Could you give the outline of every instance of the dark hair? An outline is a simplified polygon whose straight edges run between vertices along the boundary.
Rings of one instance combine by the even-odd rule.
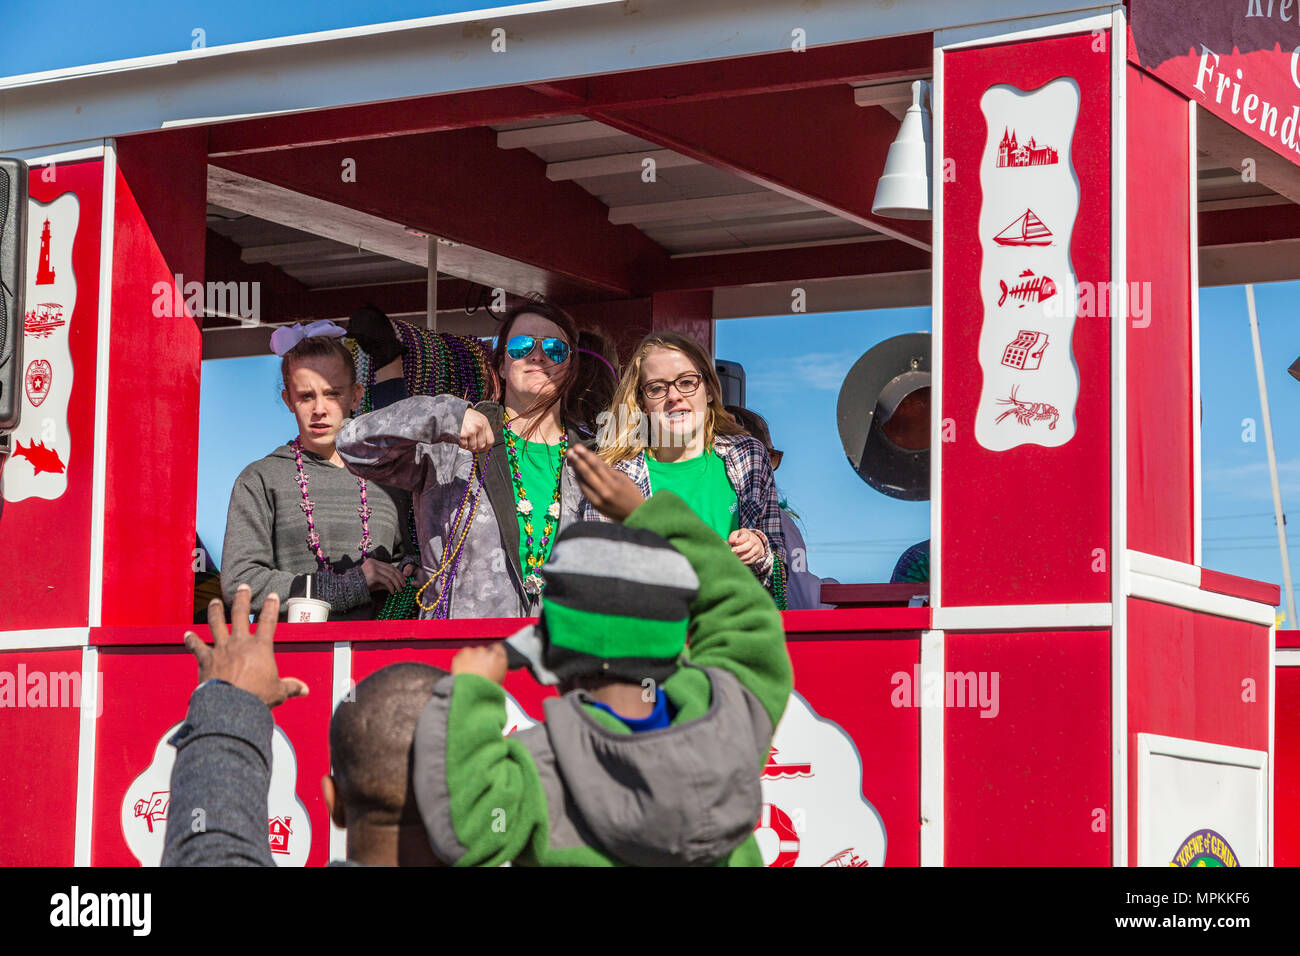
[[[754,438],[761,442],[769,452],[774,450],[770,435],[770,430],[764,418],[751,410],[738,406],[727,405],[726,409],[739,424]]]
[[[349,385],[355,385],[357,381],[355,364],[352,353],[343,343],[343,337],[313,336],[303,339],[282,356],[281,375],[284,390],[288,390],[293,364],[310,359],[334,357],[342,362],[349,376]]]
[[[413,744],[418,717],[432,696],[434,686],[448,672],[422,663],[405,662],[386,666],[355,685],[352,696],[338,704],[329,726],[330,758],[340,800],[350,813],[375,815],[379,822],[419,822],[419,816],[410,776]]]
[[[610,409],[619,380],[617,352],[609,341],[597,331],[583,329],[579,332],[577,342],[577,374],[573,389],[574,422],[595,434],[599,415]]]
[[[514,323],[520,316],[528,314],[536,315],[553,323],[560,328],[570,346],[570,358],[564,364],[562,373],[556,381],[555,393],[527,411],[540,413],[539,418],[557,404],[561,405],[561,418],[567,422],[580,422],[574,400],[574,385],[579,376],[576,348],[579,340],[576,324],[570,315],[559,307],[540,298],[530,298],[508,310],[503,318],[491,358],[491,373],[497,387],[497,402],[505,403],[505,383],[499,371],[506,355],[506,346]]]

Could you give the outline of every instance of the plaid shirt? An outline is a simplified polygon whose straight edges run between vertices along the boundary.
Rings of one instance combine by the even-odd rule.
[[[765,556],[751,568],[765,587],[772,588],[773,552],[789,567],[781,524],[781,511],[769,457],[764,444],[747,435],[716,435],[713,450],[723,461],[728,479],[737,497],[739,527],[758,531],[767,545]],[[653,494],[644,450],[633,457],[612,466],[632,479],[646,499]],[[584,499],[580,516],[584,520],[608,520]]]

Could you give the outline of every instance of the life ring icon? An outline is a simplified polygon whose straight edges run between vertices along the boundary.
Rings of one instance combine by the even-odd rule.
[[[793,867],[799,855],[800,845],[798,833],[789,815],[773,804],[764,803],[758,827],[755,832],[757,834],[770,829],[777,839],[777,855],[769,867]]]

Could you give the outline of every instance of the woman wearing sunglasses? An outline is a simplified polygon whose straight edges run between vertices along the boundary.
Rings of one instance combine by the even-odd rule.
[[[783,597],[785,554],[777,492],[766,447],[744,431],[724,408],[719,380],[712,362],[700,343],[669,330],[649,334],[638,346],[623,375],[600,437],[600,458],[633,480],[644,498],[663,488],[676,492],[732,546],[732,550],[781,601]],[[594,520],[601,516],[592,503],[584,503],[584,517]]]
[[[577,519],[582,496],[564,453],[577,438],[571,406],[572,385],[577,377],[574,322],[564,311],[546,302],[528,302],[505,315],[492,357],[499,401],[471,404],[453,395],[415,396],[346,422],[339,435],[338,450],[353,473],[412,491],[422,561],[420,618],[528,616],[537,613],[543,582],[539,573],[561,528]]]

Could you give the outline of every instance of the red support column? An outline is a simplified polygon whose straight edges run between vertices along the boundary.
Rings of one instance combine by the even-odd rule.
[[[192,619],[201,343],[199,324],[184,305],[189,283],[203,283],[206,222],[206,133],[199,130],[125,138],[117,142],[118,170],[113,228],[112,309],[108,371],[107,451],[104,532],[103,623],[109,625]]]

